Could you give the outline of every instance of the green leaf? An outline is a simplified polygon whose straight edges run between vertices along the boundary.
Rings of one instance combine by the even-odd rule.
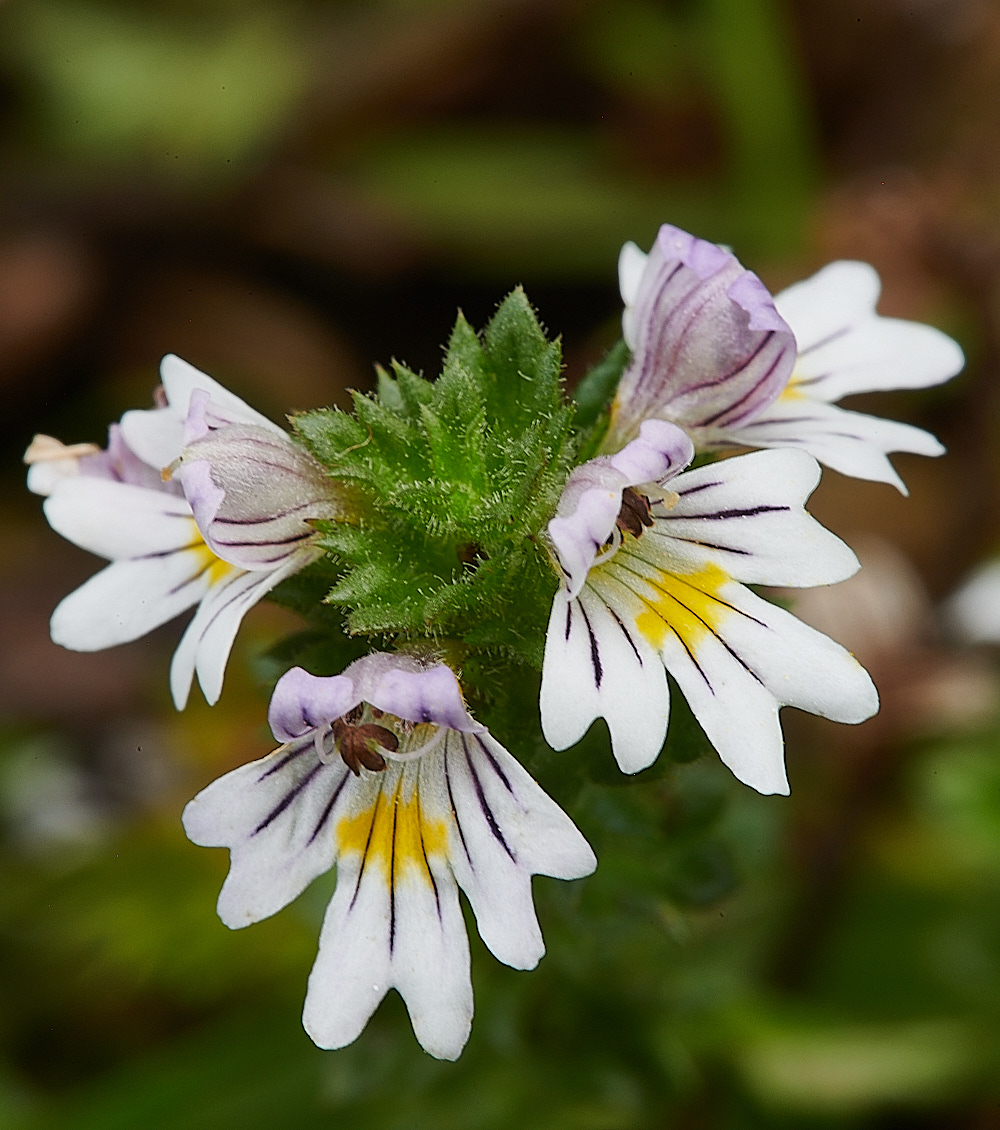
[[[298,435],[333,477],[356,484],[360,500],[356,525],[320,523],[320,544],[337,568],[324,600],[340,608],[351,633],[374,633],[398,642],[448,639],[461,650],[486,649],[517,663],[540,666],[547,618],[557,579],[539,536],[552,516],[574,456],[571,409],[563,395],[559,342],[549,342],[524,292],[518,288],[505,299],[480,337],[459,313],[449,340],[441,377],[432,383],[394,360],[390,370],[379,369],[376,393],[354,396],[355,416],[329,409],[306,413],[292,419]]]

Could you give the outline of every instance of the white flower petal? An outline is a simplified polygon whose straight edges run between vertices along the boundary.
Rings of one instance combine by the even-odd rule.
[[[761,417],[731,435],[733,442],[760,447],[799,447],[826,465],[846,475],[891,484],[906,495],[907,489],[886,456],[892,452],[906,452],[928,456],[941,455],[945,449],[932,435],[911,425],[849,411],[804,396],[800,397],[783,397],[769,407]]]
[[[632,551],[678,572],[695,572],[713,563],[734,578],[745,583],[805,587],[841,581],[854,574],[859,566],[854,552],[802,508],[818,483],[821,471],[815,460],[801,450],[787,449],[761,452],[720,460],[680,475],[669,484],[679,500],[669,509],[655,505],[653,515],[664,518],[644,533]]]
[[[787,288],[774,297],[775,305],[795,335],[799,352],[808,352],[848,327],[873,314],[881,289],[880,277],[872,266],[864,262],[841,260],[829,264],[810,277]]]
[[[964,356],[958,344],[936,328],[915,322],[878,316],[874,311],[880,288],[877,273],[866,263],[836,262],[776,297],[775,304],[797,337],[798,354],[793,381],[802,392],[830,403],[852,393],[903,388],[922,388],[940,384],[957,374],[964,365]]]
[[[624,308],[622,317],[623,337],[630,350],[634,349],[637,335],[633,307],[637,297],[648,257],[646,253],[642,252],[634,242],[629,241],[624,244],[620,253],[618,263],[619,285]]]
[[[436,875],[437,890],[415,878],[400,879],[392,889],[376,866],[361,871],[357,856],[338,864],[338,885],[324,919],[317,960],[310,975],[303,1017],[304,1029],[320,1048],[340,1048],[355,1040],[388,990],[396,987],[406,1003],[416,1037],[425,1050],[439,1059],[455,1060],[460,1055],[471,1029],[473,1003],[468,942],[455,884],[443,875]]]
[[[467,940],[454,880],[445,861],[455,845],[447,822],[439,816],[447,803],[441,793],[441,760],[428,758],[406,765],[392,764],[381,774],[364,774],[353,782],[352,806],[337,824],[338,865],[337,888],[325,918],[317,961],[310,978],[303,1019],[307,1032],[320,1047],[341,1047],[355,1039],[386,992],[395,986],[406,1002],[417,1038],[427,1051],[440,1058],[456,1059],[469,1036],[473,1006]]]
[[[346,801],[345,789],[351,775],[340,758],[325,766],[318,760],[310,738],[232,771],[211,784],[187,804],[182,818],[186,834],[196,844],[231,848],[231,867],[219,897],[218,914],[229,928],[240,928],[270,916],[296,898],[312,880],[332,867],[336,850],[333,830]]]
[[[592,872],[597,862],[589,846],[566,814],[549,798],[508,752],[487,734],[464,734],[450,731],[441,757],[447,798],[459,843],[451,843],[451,869],[474,909],[480,935],[496,958],[517,969],[533,969],[545,950],[532,899],[531,876],[538,873],[564,879],[579,878]]]
[[[678,682],[701,725],[726,764],[742,780],[763,792],[787,792],[777,711],[780,705],[792,705],[838,721],[859,723],[877,710],[878,697],[867,673],[847,651],[781,609],[763,600],[713,566],[699,574],[681,575],[664,572],[624,548],[600,570],[593,582],[607,602],[659,652],[664,664]]]
[[[185,444],[185,422],[192,393],[199,390],[208,394],[214,406],[229,419],[258,426],[284,436],[283,430],[210,377],[176,356],[168,353],[161,361],[160,374],[168,403],[168,407],[125,412],[120,423],[123,435],[128,445],[140,458],[153,467],[165,468],[177,459]]]
[[[53,529],[68,540],[81,547],[108,559],[137,558],[169,553],[186,548],[204,547],[204,542],[194,522],[189,505],[179,496],[134,485],[90,477],[76,477],[57,484],[43,505],[46,517]]]
[[[662,748],[668,726],[669,692],[662,663],[642,635],[605,601],[599,589],[588,587],[574,600],[562,589],[556,595],[547,631],[540,700],[542,728],[547,742],[555,749],[565,749],[580,740],[597,717],[606,718],[615,756],[623,772],[635,773],[652,763]]]
[[[175,355],[168,354],[163,357],[160,367],[160,376],[170,407],[182,420],[187,415],[191,394],[197,390],[206,392],[216,407],[224,411],[231,421],[255,425],[288,439],[283,429],[249,406],[245,402],[209,376]]]
[[[62,601],[52,613],[51,635],[54,642],[71,650],[94,651],[134,640],[167,622],[197,603],[208,589],[211,582],[211,554],[203,546],[200,550],[182,551],[161,556],[114,562],[91,578]]]
[[[217,560],[212,582],[175,651],[170,672],[171,691],[178,711],[186,705],[193,674],[197,672],[199,682],[208,704],[215,704],[221,693],[226,664],[241,621],[250,608],[286,577],[303,567],[303,560],[292,558],[279,569],[269,572],[247,572]]]
[[[29,465],[27,475],[27,487],[33,493],[43,496],[49,496],[58,484],[79,475],[80,469],[80,458],[72,456],[60,458],[41,459]],[[35,440],[48,438],[36,436]]]
[[[485,942],[500,959],[522,969],[534,965],[544,950],[531,896],[531,876],[537,872],[570,879],[589,873],[596,864],[592,851],[570,821],[502,747],[466,714],[453,673],[441,664],[420,663],[415,657],[374,654],[355,662],[340,676],[322,680],[294,670],[277,687],[270,715],[283,732],[316,722],[268,758],[227,775],[204,791],[185,809],[184,826],[194,842],[231,848],[231,872],[220,896],[219,913],[228,925],[241,926],[272,913],[297,895],[314,876],[336,862],[338,883],[325,920],[303,1014],[305,1029],[320,1047],[338,1048],[356,1039],[388,989],[396,988],[405,1001],[418,1040],[433,1056],[455,1059],[471,1031],[472,1003],[468,943],[458,897],[459,884],[466,889]],[[400,743],[384,746],[385,768],[351,774],[345,727],[375,724],[324,715],[370,689],[401,700],[411,713],[443,713],[464,727],[456,731],[429,719],[412,726],[362,700],[382,726],[393,727]]]

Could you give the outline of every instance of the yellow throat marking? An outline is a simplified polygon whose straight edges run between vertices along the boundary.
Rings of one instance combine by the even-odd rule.
[[[655,578],[646,578],[647,585],[655,591],[655,596],[642,595],[647,607],[636,619],[636,627],[654,648],[659,649],[671,629],[679,638],[688,650],[692,651],[704,636],[715,631],[724,619],[735,610],[717,594],[732,579],[718,566],[710,564],[700,571],[684,574],[677,574],[659,571]]]
[[[191,518],[192,540],[188,550],[193,556],[197,564],[196,577],[206,573],[211,587],[223,579],[228,573],[238,571],[236,567],[218,557],[204,541],[196,522]]]
[[[798,400],[807,399],[806,394],[802,392],[799,386],[803,378],[797,371],[793,371],[786,385],[778,397],[779,400]]]
[[[357,814],[343,817],[337,824],[336,841],[340,853],[345,855],[352,852],[362,855],[364,868],[374,864],[380,867],[387,883],[406,870],[413,870],[428,882],[432,882],[427,860],[431,854],[445,854],[448,843],[448,830],[445,821],[438,819],[427,819],[422,812],[417,789],[407,801],[401,795],[401,781],[390,796],[384,788],[380,791],[373,805]]]

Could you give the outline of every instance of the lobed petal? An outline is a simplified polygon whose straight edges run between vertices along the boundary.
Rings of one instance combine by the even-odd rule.
[[[256,426],[279,435],[285,435],[282,429],[252,408],[212,378],[173,354],[168,354],[161,360],[160,375],[168,406],[146,410],[133,410],[124,414],[121,421],[122,432],[129,447],[146,463],[156,468],[165,468],[177,459],[185,444],[185,422],[193,393],[200,391],[210,396],[217,423],[239,422]]]
[[[183,498],[164,492],[105,479],[77,476],[57,483],[43,505],[47,520],[56,532],[80,547],[111,560],[160,556],[184,549],[204,548],[204,542],[192,517],[191,509]]]
[[[452,670],[446,665],[441,663],[413,670],[406,669],[400,661],[405,657],[399,657],[391,668],[385,672],[365,698],[373,706],[397,717],[416,723],[434,723],[454,731],[482,733],[486,728],[471,718],[466,709],[458,682]]]
[[[310,975],[303,1017],[305,1029],[320,1048],[339,1048],[355,1040],[390,987],[396,987],[405,1001],[418,1041],[432,1056],[455,1060],[468,1040],[473,1010],[468,943],[454,880],[442,856],[439,829],[431,829],[424,840],[425,817],[415,782],[419,772],[417,764],[379,774],[381,790],[370,808],[342,820],[338,832],[339,848],[337,886],[324,920],[316,963]]]
[[[884,482],[894,486],[904,495],[909,492],[887,457],[887,453],[904,452],[932,456],[943,454],[945,449],[930,433],[910,425],[850,411],[804,396],[782,396],[761,417],[731,434],[732,442],[759,447],[799,447],[826,465],[846,475],[871,481]]]
[[[664,666],[643,636],[603,599],[599,590],[588,586],[573,600],[562,590],[556,594],[546,635],[540,698],[541,725],[546,742],[559,751],[579,742],[596,718],[604,717],[610,732],[613,752],[623,772],[634,773],[651,765],[659,753],[666,737],[669,712],[669,693]]]
[[[690,574],[714,564],[741,583],[804,587],[841,581],[854,574],[860,565],[851,549],[804,510],[804,503],[818,484],[821,470],[814,459],[802,451],[787,449],[754,453],[721,460],[679,475],[670,485],[678,499],[669,510],[662,506],[654,507],[654,526],[636,543],[630,543],[631,551],[667,569]]]
[[[781,705],[792,705],[838,721],[858,723],[877,711],[878,698],[868,674],[846,650],[780,608],[766,602],[713,566],[694,574],[669,573],[631,551],[631,546],[623,548],[589,583],[629,627],[657,651],[664,666],[676,680],[720,757],[741,781],[764,793],[788,792],[783,763],[783,745],[777,713]]]
[[[185,808],[182,819],[186,834],[196,845],[229,847],[231,854],[230,870],[219,897],[218,914],[228,927],[237,929],[271,916],[298,896],[313,879],[333,867],[335,855],[333,828],[346,805],[354,777],[339,758],[326,766],[319,761],[309,738],[227,773],[199,793]]]
[[[487,733],[470,735],[448,732],[443,751],[432,766],[443,774],[442,813],[449,813],[454,828],[450,848],[450,869],[471,903],[481,937],[496,958],[517,969],[533,969],[544,953],[544,946],[532,899],[531,876],[539,873],[562,879],[576,879],[591,873],[597,865],[593,852],[567,815],[550,799],[506,750]]]
[[[472,1003],[468,943],[458,897],[459,884],[467,892],[485,942],[499,958],[519,968],[533,967],[544,950],[531,896],[531,877],[538,872],[571,879],[593,871],[595,856],[569,819],[496,741],[469,719],[476,732],[447,729],[416,758],[390,761],[383,771],[352,774],[340,758],[321,762],[309,728],[263,760],[231,772],[201,792],[184,810],[184,828],[195,843],[230,848],[232,865],[218,901],[224,923],[236,928],[270,915],[296,897],[315,876],[337,863],[337,885],[324,921],[316,963],[310,976],[302,1022],[320,1047],[341,1047],[356,1038],[387,991],[396,987],[405,1001],[418,1040],[431,1055],[454,1060],[460,1053],[471,1029]],[[336,679],[318,679],[296,669],[277,686],[270,716],[276,730],[299,731],[313,717],[324,726],[350,702],[370,701],[370,687],[451,712],[457,706],[437,664],[429,667],[413,657],[376,654],[357,661]],[[392,674],[406,677],[392,687]]]
[[[207,702],[214,705],[221,693],[225,669],[236,634],[244,616],[259,600],[284,579],[308,564],[309,554],[301,554],[289,559],[279,568],[269,572],[249,572],[217,560],[213,580],[175,651],[170,672],[170,685],[176,708],[181,711],[186,703],[195,672]]]
[[[330,677],[315,676],[296,666],[285,673],[278,681],[273,691],[268,713],[268,720],[273,734],[280,741],[294,740],[341,717],[360,703],[361,699],[354,680],[346,674]]]
[[[962,369],[965,357],[957,343],[936,328],[916,322],[878,316],[875,309],[881,286],[877,273],[869,264],[841,260],[830,264],[814,275],[777,295],[775,304],[796,335],[798,350],[794,380],[799,391],[830,403],[852,393],[933,386],[947,381]]]
[[[94,651],[132,641],[161,626],[199,602],[213,583],[212,556],[202,548],[130,560],[116,561],[99,572],[61,601],[52,614],[50,629],[53,642],[76,651]]]

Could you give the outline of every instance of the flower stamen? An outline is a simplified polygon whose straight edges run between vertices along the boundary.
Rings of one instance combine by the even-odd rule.
[[[358,724],[345,718],[337,718],[332,723],[332,731],[334,742],[344,762],[355,776],[359,776],[361,766],[372,772],[382,772],[386,767],[386,762],[383,756],[373,748],[373,744],[381,747],[388,752],[395,752],[399,746],[399,741],[396,735],[385,727],[372,723]]]
[[[639,538],[645,529],[653,526],[654,522],[651,513],[651,503],[649,498],[630,487],[626,487],[622,493],[622,502],[620,511],[616,521],[617,528],[623,533],[630,533],[634,538]]]

